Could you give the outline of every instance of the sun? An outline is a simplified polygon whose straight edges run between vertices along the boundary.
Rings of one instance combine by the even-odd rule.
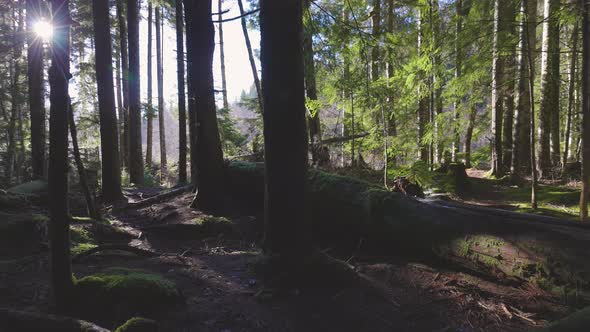
[[[35,22],[33,26],[34,33],[40,38],[46,41],[50,40],[53,34],[53,27],[50,22],[49,22],[45,20],[42,20]]]

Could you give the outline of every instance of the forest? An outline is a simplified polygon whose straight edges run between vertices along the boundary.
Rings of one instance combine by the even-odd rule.
[[[471,332],[480,331],[590,332],[590,0],[0,0],[0,332],[377,331]]]

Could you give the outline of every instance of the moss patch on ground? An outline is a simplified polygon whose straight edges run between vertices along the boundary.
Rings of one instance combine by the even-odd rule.
[[[151,317],[172,307],[180,301],[181,296],[174,282],[166,279],[160,275],[141,270],[122,268],[111,268],[102,272],[84,277],[75,282],[75,298],[81,309],[80,315],[93,318],[97,315],[104,315],[104,317],[118,319],[135,315]]]
[[[590,307],[586,308],[578,311],[562,319],[557,321],[550,324],[546,327],[542,329],[532,330],[539,332],[583,332],[590,331]]]
[[[209,216],[194,218],[193,222],[201,228],[200,232],[204,235],[209,236],[216,235],[222,233],[227,233],[233,231],[233,223],[228,219],[223,217]]]
[[[77,255],[83,252],[93,248],[97,246],[96,242],[91,233],[86,229],[82,227],[70,226],[70,250],[72,255]]]
[[[140,317],[133,317],[126,322],[115,330],[115,332],[157,332],[157,325],[155,321],[148,319]]]

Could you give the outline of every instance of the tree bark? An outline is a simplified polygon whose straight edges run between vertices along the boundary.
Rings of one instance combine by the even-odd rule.
[[[70,253],[68,197],[68,114],[69,103],[68,88],[70,75],[70,17],[68,0],[52,0],[52,15],[54,28],[52,43],[52,62],[49,72],[50,94],[50,132],[49,185],[49,206],[50,218],[49,231],[50,235],[51,279],[53,302],[59,311],[66,311],[68,307],[73,286],[70,259]]]
[[[45,166],[45,114],[44,97],[43,74],[43,49],[42,40],[36,36],[33,30],[34,25],[40,18],[42,9],[40,0],[26,0],[27,28],[27,40],[28,46],[27,50],[28,74],[28,101],[30,110],[31,134],[32,175],[33,179],[38,179],[45,178],[46,171]]]
[[[147,122],[146,145],[146,166],[150,172],[152,171],[153,155],[153,119],[154,113],[152,101],[153,99],[152,89],[153,85],[152,70],[152,52],[153,46],[152,39],[153,21],[152,16],[153,8],[151,2],[148,5],[148,10],[147,25],[148,29],[147,52],[147,107],[146,114]],[[159,80],[159,73],[157,78]],[[156,22],[156,28],[158,25]]]
[[[183,20],[183,10],[182,1],[176,0],[176,7],[175,17],[176,25],[176,36],[177,58],[177,76],[178,98],[179,122],[179,145],[178,184],[185,184],[187,181],[187,173],[186,166],[187,162],[186,158],[187,154],[186,121],[186,107],[185,84],[184,70],[185,72],[184,58]]]
[[[229,109],[228,97],[227,92],[226,71],[225,64],[224,41],[223,29],[222,14],[222,8],[223,0],[218,0],[218,13],[219,11],[218,18],[219,22],[218,24],[219,44],[220,56],[221,74],[222,86],[223,108]]]
[[[250,63],[254,81],[255,88],[256,88],[259,106],[262,114],[263,112],[263,104],[261,86],[256,65],[250,40],[248,33],[246,18],[244,16],[244,11],[243,7],[242,0],[238,0],[239,10],[240,8],[241,22],[242,28],[244,35],[246,46],[248,53]]]
[[[264,175],[265,185],[265,225],[264,248],[269,253],[279,255],[283,263],[296,265],[310,252],[311,226],[307,213],[307,193],[306,186],[308,153],[305,115],[304,74],[302,47],[303,26],[302,21],[302,0],[287,0],[281,1],[263,0],[260,5],[261,54],[264,109],[265,171]]]
[[[472,167],[471,162],[471,148],[473,132],[477,113],[477,108],[473,105],[469,115],[468,123],[465,135],[464,148],[463,147],[464,153],[464,163],[467,169]]]
[[[551,173],[552,160],[551,151],[552,113],[557,112],[557,117],[559,117],[559,48],[559,27],[558,18],[556,15],[559,9],[559,0],[544,0],[544,16],[542,46],[541,61],[541,78],[539,120],[539,138],[538,161],[539,177],[546,177]],[[557,133],[559,133],[559,120],[557,126]],[[559,154],[559,146],[557,146],[557,157]],[[557,143],[559,143],[559,137],[557,136]]]
[[[491,101],[492,121],[491,125],[492,145],[491,174],[497,177],[501,177],[504,173],[502,159],[502,119],[503,115],[502,94],[502,89],[504,82],[504,68],[500,49],[505,46],[504,29],[505,23],[502,16],[504,7],[508,4],[505,0],[495,0],[494,5],[494,26],[493,49],[492,76],[492,94]]]
[[[505,49],[509,50],[503,58],[504,75],[502,91],[503,117],[502,142],[503,146],[502,150],[503,156],[502,155],[503,170],[507,171],[511,170],[512,160],[513,134],[513,130],[515,107],[515,96],[516,58],[516,51],[517,45],[516,40],[516,24],[515,24],[517,8],[514,1],[507,2],[507,7],[504,11],[502,16],[505,21]]]
[[[125,167],[129,168],[129,139],[130,141],[129,132],[129,65],[127,24],[125,18],[124,0],[116,0],[116,11],[119,31],[120,43],[120,48],[122,76],[122,101],[123,107],[122,112],[123,118],[122,135],[123,139],[121,145],[122,154],[123,156],[122,163]]]
[[[116,116],[112,64],[112,48],[110,34],[110,29],[109,6],[107,2],[102,0],[92,0],[95,41],[95,66],[100,123],[102,166],[102,186],[103,202],[110,203],[124,198],[121,191],[121,176],[119,162],[119,150],[117,138],[117,120]]]
[[[582,149],[582,172],[581,176],[582,182],[582,187],[580,199],[580,216],[583,221],[588,221],[588,205],[590,193],[590,2],[584,0],[582,12],[583,17],[582,30],[582,36],[583,40],[582,47],[582,122],[581,127]]]
[[[575,100],[576,96],[575,92],[576,86],[576,81],[578,49],[578,40],[579,28],[577,20],[572,31],[572,42],[569,68],[568,97],[567,113],[565,129],[564,144],[565,144],[564,148],[562,164],[564,168],[568,161],[569,155],[571,135],[572,121],[572,114],[574,110]]]
[[[197,184],[197,156],[196,139],[197,139],[195,110],[196,108],[194,79],[193,78],[193,68],[194,64],[193,47],[191,40],[193,32],[192,28],[193,14],[193,0],[183,0],[185,16],[186,36],[187,41],[186,45],[187,49],[187,76],[188,98],[189,133],[190,157],[191,182],[196,188]]]
[[[131,183],[142,184],[144,180],[144,174],[141,138],[141,120],[140,97],[140,78],[139,39],[139,8],[138,0],[127,0],[127,21],[128,33],[129,55],[129,71],[128,76],[129,94],[129,170]]]
[[[162,48],[163,44],[162,39],[163,33],[163,29],[161,25],[163,23],[162,16],[163,15],[162,6],[158,6],[155,10],[156,38],[157,68],[158,92],[158,114],[160,149],[160,177],[161,181],[165,181],[167,174],[167,157],[166,146],[164,105],[163,86],[163,60],[162,55],[163,51]]]
[[[428,110],[429,100],[425,93],[422,84],[418,88],[418,98],[419,98],[417,114],[418,124],[418,135],[419,161],[428,162],[429,157],[428,146],[424,143],[424,139],[426,132],[426,126],[428,122]],[[425,35],[425,28],[424,17],[422,9],[418,9],[418,16],[418,55],[423,57],[423,46]]]
[[[192,53],[191,74],[190,78],[194,90],[196,102],[195,108],[196,126],[196,132],[190,134],[196,136],[196,171],[198,191],[191,207],[198,207],[206,211],[221,211],[223,204],[223,154],[220,140],[216,113],[212,67],[214,48],[214,29],[211,17],[211,2],[206,0],[192,0],[192,17],[190,21],[190,33],[186,40],[191,46],[188,51]]]
[[[463,47],[461,41],[463,26],[463,18],[464,14],[463,9],[463,0],[457,0],[455,5],[456,5],[455,39],[455,71],[454,76],[457,81],[462,76],[463,58]],[[462,96],[455,96],[455,100],[453,106],[453,136],[451,152],[451,162],[458,162],[458,155],[460,151],[460,142],[461,140],[459,120],[460,122],[460,116],[459,109],[461,104]]]
[[[520,174],[530,172],[531,163],[531,148],[530,143],[531,127],[529,89],[529,81],[528,54],[526,51],[529,47],[533,51],[531,55],[533,64],[535,60],[537,17],[537,0],[522,0],[522,7],[525,12],[527,19],[525,23],[526,27],[522,26],[520,32],[520,47],[521,51],[518,58],[518,66],[519,70],[518,87],[516,95],[517,104],[515,125],[513,139],[514,143],[513,150],[512,166],[514,174]],[[534,66],[532,71],[534,75]]]
[[[534,87],[534,66],[533,55],[534,49],[530,43],[531,39],[528,38],[524,40],[527,41],[526,50],[528,77],[528,92],[530,112],[529,110],[530,118],[530,128],[535,129],[535,110]],[[533,210],[537,209],[537,172],[535,152],[535,135],[534,130],[531,130],[529,134],[530,144],[530,153],[531,173],[531,206]],[[523,26],[526,31],[526,35],[530,37],[530,31],[527,30],[532,27],[530,23],[531,18],[530,14],[536,15],[536,12],[532,12],[528,6],[533,4],[528,2],[524,2],[524,19]]]
[[[121,79],[121,52],[119,48],[116,48],[115,54],[116,70],[115,83],[115,87],[117,102],[118,123],[119,145],[119,154],[120,170],[125,166],[125,156],[124,152],[125,138],[124,130],[125,122],[124,120],[125,116],[125,111],[123,107]]]
[[[304,67],[304,76],[306,96],[316,108],[318,106],[313,103],[318,101],[316,83],[316,78],[313,45],[313,24],[310,10],[311,0],[304,0],[304,11],[303,15],[304,19],[303,45]],[[312,162],[315,166],[320,162],[321,150],[321,133],[320,112],[319,108],[309,110],[308,118],[309,136],[311,144],[311,150]]]

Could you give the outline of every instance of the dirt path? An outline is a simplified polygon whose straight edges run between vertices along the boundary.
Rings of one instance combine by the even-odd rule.
[[[115,266],[143,269],[156,272],[176,282],[184,297],[185,304],[157,317],[162,331],[373,331],[524,331],[564,315],[572,309],[560,304],[560,300],[538,289],[519,285],[504,285],[461,272],[388,258],[366,257],[361,254],[339,258],[347,260],[359,271],[388,288],[389,302],[360,289],[323,289],[295,290],[282,294],[264,288],[253,267],[261,252],[258,246],[260,222],[253,216],[228,216],[235,225],[235,231],[200,239],[183,236],[182,232],[167,233],[142,231],[145,226],[167,224],[192,224],[195,218],[207,217],[202,213],[188,208],[192,195],[186,194],[140,210],[129,210],[113,216],[115,226],[131,234],[133,238],[128,244],[164,254],[151,258],[140,258],[132,255],[108,253],[94,255],[73,266],[75,276],[82,276]],[[42,253],[15,265],[0,265],[0,306],[23,309],[48,311],[48,253]]]

